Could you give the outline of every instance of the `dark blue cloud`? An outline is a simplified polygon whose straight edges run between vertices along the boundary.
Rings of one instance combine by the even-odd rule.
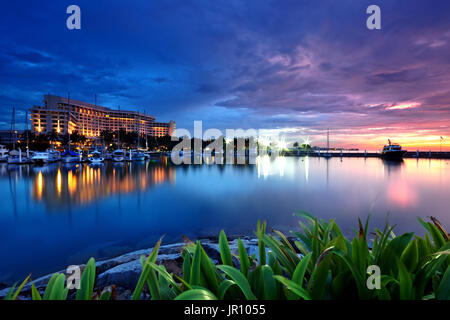
[[[11,105],[23,110],[41,102],[45,92],[66,96],[69,90],[73,98],[93,102],[95,93],[101,105],[147,111],[161,120],[175,119],[180,127],[191,127],[194,119],[205,119],[207,127],[307,127],[315,131],[326,127],[365,128],[383,125],[397,125],[402,122],[418,123],[419,119],[430,124],[450,119],[450,95],[448,89],[450,78],[450,3],[446,1],[375,1],[382,8],[382,31],[369,31],[365,26],[365,10],[373,1],[332,0],[214,1],[199,0],[137,1],[130,2],[103,0],[92,1],[82,0],[74,2],[82,9],[82,30],[70,31],[65,27],[66,9],[73,1],[50,1],[3,2],[0,20],[0,87],[1,126],[8,127]],[[406,102],[421,103],[421,108],[393,112],[385,107]],[[252,117],[243,123],[242,117]]]

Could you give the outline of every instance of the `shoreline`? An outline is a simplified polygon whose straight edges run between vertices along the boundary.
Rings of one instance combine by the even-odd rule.
[[[102,289],[111,286],[115,286],[117,296],[117,300],[128,300],[131,296],[140,276],[142,269],[140,258],[143,255],[148,256],[153,247],[131,251],[114,257],[96,261],[96,274],[95,289]],[[188,241],[161,245],[156,262],[165,266],[169,273],[173,273],[180,276],[182,273],[182,252],[184,247],[194,240],[186,240]],[[233,236],[228,238],[230,249],[233,255],[233,263],[239,267],[238,252],[237,240],[241,239],[249,255],[258,255],[258,239],[247,236]],[[214,263],[219,263],[221,260],[218,241],[218,237],[213,236],[197,239],[202,245],[208,255]],[[65,269],[43,275],[31,281],[42,295],[47,284],[52,275],[56,273],[66,273]],[[31,282],[28,282],[23,288],[19,296],[21,300],[31,300]],[[0,299],[4,298],[10,290],[11,286],[0,289]],[[75,294],[76,290],[69,290],[69,297]],[[79,264],[82,270],[86,264]],[[143,294],[145,297],[150,293],[145,291]],[[18,281],[19,285],[23,279]]]

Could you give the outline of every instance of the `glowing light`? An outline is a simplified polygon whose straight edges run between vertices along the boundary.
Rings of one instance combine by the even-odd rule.
[[[281,150],[285,149],[287,148],[287,144],[285,140],[283,139],[278,142],[278,146],[280,149]]]
[[[62,186],[62,182],[61,171],[62,170],[58,169],[57,174],[56,181],[57,179],[57,192],[59,196],[61,194]]]
[[[402,103],[404,104],[400,104],[392,106],[386,108],[386,110],[400,110],[404,109],[415,108],[420,106],[420,103]]]
[[[40,199],[42,198],[43,188],[43,180],[42,173],[40,170],[37,177],[37,198]]]

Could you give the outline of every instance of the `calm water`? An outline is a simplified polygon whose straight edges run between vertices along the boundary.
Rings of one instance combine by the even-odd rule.
[[[33,277],[65,268],[69,264],[85,263],[91,255],[98,259],[114,256],[129,251],[152,246],[159,237],[165,234],[164,243],[179,241],[182,234],[192,238],[215,235],[223,228],[230,235],[251,234],[255,227],[257,219],[266,219],[270,226],[286,231],[296,229],[297,218],[292,215],[295,210],[305,210],[324,219],[335,218],[349,236],[356,225],[358,216],[365,218],[372,208],[371,227],[382,227],[388,211],[391,224],[398,224],[397,233],[411,230],[424,234],[415,217],[436,216],[445,226],[450,227],[450,165],[448,160],[404,160],[402,164],[384,162],[380,159],[334,158],[329,160],[314,158],[279,158],[273,161],[269,159],[262,160],[259,165],[236,166],[224,165],[169,166],[165,160],[159,164],[141,163],[105,164],[101,166],[55,164],[41,167],[0,165],[1,210],[0,215],[0,282],[16,281],[33,271]]]

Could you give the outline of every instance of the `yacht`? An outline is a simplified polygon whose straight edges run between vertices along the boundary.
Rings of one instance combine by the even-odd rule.
[[[403,156],[407,151],[406,150],[402,150],[402,147],[398,144],[392,143],[388,138],[388,145],[384,145],[381,155],[381,157],[387,160],[402,160]]]
[[[96,164],[103,163],[104,159],[105,160],[100,151],[96,150],[94,150],[89,156],[88,161],[93,164]]]
[[[4,162],[7,161],[8,157],[9,150],[4,147],[4,145],[0,145],[0,162]]]
[[[123,162],[125,159],[126,154],[124,150],[120,149],[116,149],[112,154],[112,160],[116,162]]]
[[[61,153],[53,149],[48,149],[44,152],[35,152],[31,159],[33,163],[48,163],[55,162],[61,160]]]
[[[138,150],[134,149],[130,149],[127,156],[127,161],[142,161],[146,160],[146,154]]]
[[[9,156],[7,160],[8,164],[27,164],[31,162],[30,158],[26,155],[28,154],[23,154],[20,148],[18,149],[20,150],[12,150],[9,154]]]
[[[62,155],[62,161],[65,163],[81,162],[81,155],[78,153],[70,150],[66,150]]]

